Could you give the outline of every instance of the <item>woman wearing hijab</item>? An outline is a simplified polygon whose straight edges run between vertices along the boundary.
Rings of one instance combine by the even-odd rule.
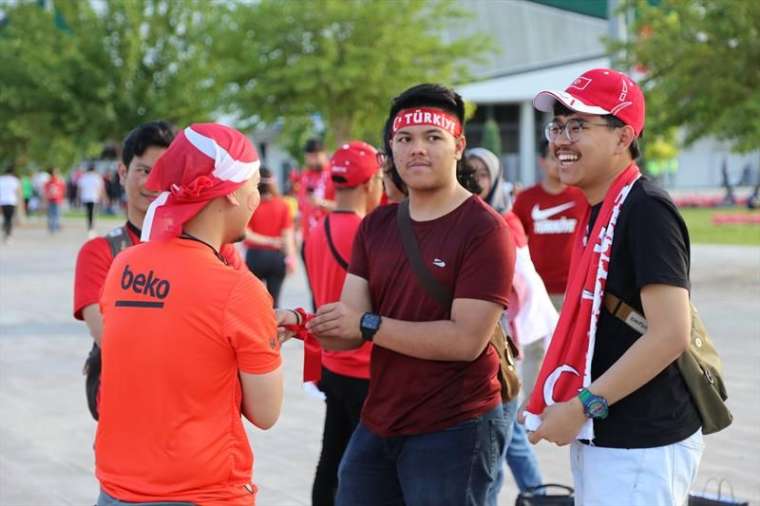
[[[466,159],[467,163],[472,169],[482,191],[479,193],[480,197],[499,213],[503,214],[510,210],[512,206],[512,185],[502,179],[502,166],[497,156],[492,152],[484,148],[477,147],[471,149],[466,152]]]

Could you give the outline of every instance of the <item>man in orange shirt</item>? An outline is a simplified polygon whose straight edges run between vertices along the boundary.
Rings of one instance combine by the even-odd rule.
[[[281,361],[271,298],[255,276],[227,265],[220,251],[222,245],[240,240],[258,201],[258,158],[250,141],[238,131],[218,124],[193,124],[178,135],[152,169],[145,187],[162,192],[151,204],[143,222],[142,239],[148,242],[126,249],[114,261],[106,279],[100,304],[103,317],[103,363],[99,425],[95,441],[96,475],[102,488],[97,506],[170,501],[205,506],[254,505],[256,488],[251,484],[253,456],[241,419],[241,413],[259,428],[269,429],[279,417],[282,399]]]

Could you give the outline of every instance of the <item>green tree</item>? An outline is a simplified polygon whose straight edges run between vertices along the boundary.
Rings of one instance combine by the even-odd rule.
[[[216,52],[223,59],[230,58],[227,77],[231,84],[228,96],[230,109],[264,122],[273,122],[281,118],[287,121],[300,121],[318,114],[324,121],[329,142],[341,142],[356,136],[377,142],[391,98],[410,85],[425,81],[452,83],[464,77],[466,64],[490,47],[488,40],[479,35],[446,40],[443,35],[444,28],[462,19],[464,13],[450,0],[321,0],[317,2],[262,0],[258,2],[239,2],[229,9],[225,25],[230,27],[229,38],[218,41]]]
[[[13,158],[26,162],[68,164],[83,157],[96,156],[105,141],[120,142],[126,133],[140,123],[155,119],[165,119],[182,126],[190,122],[208,120],[219,107],[223,83],[216,78],[221,74],[218,61],[208,57],[208,46],[222,28],[217,22],[219,10],[211,0],[184,0],[180,2],[161,0],[112,0],[95,5],[91,2],[57,2],[54,10],[45,9],[36,4],[21,2],[5,8],[6,21],[0,31],[0,68],[4,69],[0,91],[0,157]]]
[[[631,30],[635,35],[628,44],[614,47],[624,49],[628,66],[638,68],[646,72],[642,83],[647,97],[647,132],[666,136],[671,127],[685,127],[685,143],[689,144],[704,136],[714,136],[731,142],[735,150],[743,153],[760,147],[760,25],[760,2],[751,0],[664,0],[656,7],[643,0],[629,0],[621,6],[626,10],[636,10],[636,17]]]

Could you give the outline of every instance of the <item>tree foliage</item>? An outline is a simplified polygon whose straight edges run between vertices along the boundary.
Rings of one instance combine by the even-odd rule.
[[[311,3],[296,1],[262,0],[258,2],[238,2],[228,13],[229,38],[218,41],[216,53],[236,60],[228,66],[228,104],[231,109],[266,122],[282,118],[299,121],[317,114],[324,120],[330,141],[341,142],[353,137],[377,140],[391,99],[410,85],[422,82],[452,83],[465,75],[465,65],[490,47],[487,39],[478,35],[445,41],[443,28],[461,19],[464,14],[451,0],[323,0]]]
[[[210,118],[218,106],[222,84],[217,78],[220,63],[208,57],[208,48],[218,29],[216,9],[209,0],[110,0],[106,2],[56,2],[56,9],[52,11],[40,7],[38,3],[21,2],[4,8],[6,18],[0,33],[0,67],[3,71],[0,93],[0,157],[41,164],[55,163],[65,165],[83,157],[96,155],[106,140],[119,142],[136,124],[155,119],[165,119],[181,125]]]
[[[711,136],[730,141],[737,151],[744,152],[760,148],[760,2],[744,0],[663,0],[656,8],[644,0],[628,0],[621,8],[637,12],[633,28],[635,35],[628,44],[621,46],[627,54],[627,65],[645,71],[643,85],[647,98],[647,132],[662,134],[675,127],[685,127],[685,143],[689,144],[704,136]]]

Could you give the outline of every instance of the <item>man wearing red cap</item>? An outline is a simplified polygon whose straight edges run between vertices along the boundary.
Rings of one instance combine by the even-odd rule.
[[[323,305],[308,325],[325,349],[357,348],[369,341],[373,342],[368,395],[361,416],[341,462],[336,503],[340,506],[474,506],[484,504],[501,462],[499,458],[505,448],[508,429],[502,408],[498,355],[489,340],[506,305],[511,286],[516,251],[503,218],[456,181],[466,144],[463,132],[464,104],[460,96],[444,86],[424,84],[407,89],[391,103],[389,130],[394,166],[409,190],[409,201],[380,207],[364,219],[357,234],[340,302]],[[421,265],[451,297],[437,297],[422,284],[402,244],[401,235],[405,223],[419,249]]]
[[[114,261],[107,276],[100,301],[103,318],[103,365],[99,424],[95,441],[96,475],[102,487],[98,505],[176,501],[201,505],[254,505],[255,487],[251,484],[253,457],[241,420],[241,413],[262,430],[272,426],[279,415],[282,398],[281,360],[271,299],[262,284],[245,269],[233,269],[220,252],[222,246],[240,240],[258,201],[258,157],[250,141],[237,130],[217,124],[194,124],[182,131],[155,164],[144,187],[160,193],[147,210],[141,236],[148,242],[126,249]]]
[[[555,113],[545,133],[558,162],[561,182],[580,188],[591,206],[576,236],[565,301],[558,324],[526,410],[525,421],[533,444],[542,439],[562,445],[571,443],[571,465],[575,482],[576,504],[590,505],[651,504],[684,504],[703,451],[701,420],[675,362],[688,347],[690,328],[689,285],[689,236],[684,222],[668,195],[640,173],[635,161],[639,154],[637,141],[645,125],[645,103],[641,90],[629,77],[611,69],[594,69],[580,76],[564,91],[541,91],[533,101],[538,110]],[[638,322],[625,323],[617,315],[621,301],[640,314]]]
[[[363,217],[379,205],[383,190],[382,177],[375,148],[361,141],[353,141],[339,147],[330,160],[331,179],[336,191],[336,209],[324,217],[311,231],[305,243],[307,273],[317,307],[340,300],[354,239]],[[307,337],[305,344],[308,350],[316,350],[316,354],[306,355],[305,372],[314,375],[305,379],[319,382],[319,388],[325,394],[326,408],[322,448],[312,491],[312,506],[333,506],[338,483],[337,470],[348,441],[356,426],[368,390],[371,343],[365,343],[358,349],[339,352],[321,351],[321,378],[309,362],[315,362],[319,366],[320,352],[316,339]]]

